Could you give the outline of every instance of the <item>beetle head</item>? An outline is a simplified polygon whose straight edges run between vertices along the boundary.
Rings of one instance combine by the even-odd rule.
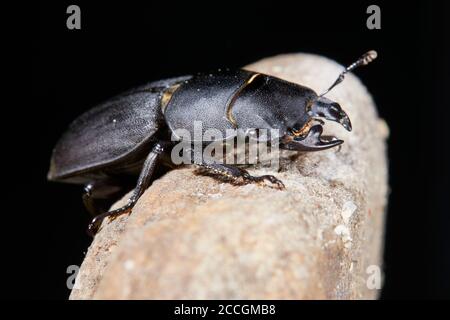
[[[318,97],[318,99],[313,102],[308,112],[309,116],[314,117],[319,117],[340,123],[346,130],[351,131],[352,127],[351,122],[348,116],[345,112],[340,106],[339,104],[324,97]]]
[[[341,124],[346,130],[351,131],[352,127],[349,117],[342,109],[339,104],[323,96],[344,80],[345,74],[360,66],[366,65],[375,59],[378,54],[374,51],[369,51],[342,71],[332,85],[323,93],[306,106],[306,115],[296,124],[292,130],[281,139],[281,148],[290,150],[303,151],[315,151],[327,149],[339,145],[344,141],[332,136],[322,136],[323,129],[321,125],[325,123],[320,118],[337,122]],[[315,121],[321,124],[312,125]]]
[[[335,102],[324,97],[318,97],[308,105],[305,117],[298,122],[290,132],[282,138],[281,145],[282,148],[290,150],[303,151],[317,151],[327,149],[342,144],[343,140],[338,139],[333,136],[322,136],[324,122],[322,119],[330,120],[340,123],[346,130],[351,131],[352,127],[351,122],[348,116],[338,103]]]

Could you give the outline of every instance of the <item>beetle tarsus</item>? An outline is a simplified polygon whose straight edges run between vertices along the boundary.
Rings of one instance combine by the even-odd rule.
[[[270,187],[281,190],[285,188],[284,183],[273,175],[252,176],[247,170],[229,165],[216,163],[209,164],[203,163],[198,165],[200,168],[199,172],[219,179],[226,182],[229,182],[235,185],[243,185],[253,183],[263,183],[268,180],[272,185]]]
[[[136,202],[129,201],[126,205],[120,208],[97,215],[91,222],[88,227],[87,232],[90,236],[94,237],[100,228],[101,225],[104,219],[107,217],[112,221],[114,220],[121,215],[125,214],[130,213],[135,203]]]
[[[273,175],[253,176],[249,174],[248,173],[244,176],[244,180],[246,184],[251,183],[264,183],[265,180],[269,181],[273,186],[272,187],[280,190],[285,189],[285,186],[283,182],[274,176]]]

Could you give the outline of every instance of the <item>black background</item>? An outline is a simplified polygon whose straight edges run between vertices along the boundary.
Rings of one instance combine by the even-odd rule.
[[[26,177],[27,198],[19,197],[24,188],[24,179],[14,179],[7,196],[20,202],[21,214],[16,215],[10,225],[20,227],[22,242],[17,242],[17,263],[11,265],[15,297],[67,299],[69,291],[66,287],[66,266],[80,264],[91,240],[84,232],[90,218],[81,204],[81,187],[45,182],[52,148],[66,127],[76,116],[98,103],[126,89],[149,81],[224,67],[238,67],[271,55],[292,52],[309,52],[325,55],[345,65],[368,49],[377,49],[380,58],[372,65],[356,72],[373,94],[381,115],[387,122],[391,131],[389,147],[391,196],[388,209],[385,257],[385,283],[381,298],[450,298],[450,219],[448,201],[448,142],[444,137],[449,105],[444,99],[449,82],[447,54],[449,35],[444,24],[445,5],[441,2],[379,1],[353,3],[341,1],[303,1],[237,2],[233,1],[178,4],[174,2],[96,2],[64,1],[42,4],[37,11],[38,22],[34,30],[32,51],[25,53],[32,59],[32,102],[26,109],[30,135],[26,153],[33,155],[33,163]],[[66,25],[66,7],[77,3],[81,8],[82,30],[67,30]],[[366,29],[366,9],[369,4],[377,4],[381,7],[382,30]],[[24,166],[26,161],[17,156],[16,164]],[[7,227],[13,239],[17,229]]]

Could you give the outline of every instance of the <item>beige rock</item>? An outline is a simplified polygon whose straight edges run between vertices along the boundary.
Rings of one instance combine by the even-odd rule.
[[[289,153],[282,159],[280,172],[271,172],[264,167],[249,169],[252,174],[274,174],[285,183],[286,189],[281,191],[257,185],[233,186],[205,176],[196,175],[191,167],[171,171],[158,180],[144,193],[131,214],[111,222],[105,222],[91,245],[81,268],[71,299],[355,299],[375,299],[380,292],[366,285],[368,277],[367,268],[372,265],[382,267],[382,244],[387,191],[387,170],[385,143],[388,133],[387,125],[378,118],[373,100],[367,90],[355,76],[349,75],[344,83],[328,94],[329,98],[339,102],[351,118],[354,129],[350,134],[336,124],[327,122],[324,133],[331,133],[345,140],[342,148],[304,154]],[[246,68],[303,84],[321,92],[334,81],[342,67],[326,58],[307,54],[290,54],[264,59]],[[364,72],[370,72],[369,66]]]

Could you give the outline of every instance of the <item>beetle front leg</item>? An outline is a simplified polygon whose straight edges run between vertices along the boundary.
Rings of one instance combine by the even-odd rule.
[[[227,182],[230,182],[235,185],[243,185],[251,183],[263,183],[268,180],[273,186],[275,188],[280,190],[285,188],[283,182],[272,175],[253,176],[247,171],[241,168],[235,167],[230,165],[215,163],[202,163],[196,165],[200,166],[200,173],[204,173],[211,176],[215,177]]]
[[[89,225],[87,232],[92,236],[94,236],[101,224],[103,220],[107,217],[114,219],[123,214],[130,213],[137,201],[147,188],[150,184],[153,173],[155,171],[156,165],[160,157],[164,150],[162,143],[157,143],[147,157],[145,161],[136,186],[131,197],[128,200],[127,204],[120,208],[110,211],[101,214],[95,217]]]

